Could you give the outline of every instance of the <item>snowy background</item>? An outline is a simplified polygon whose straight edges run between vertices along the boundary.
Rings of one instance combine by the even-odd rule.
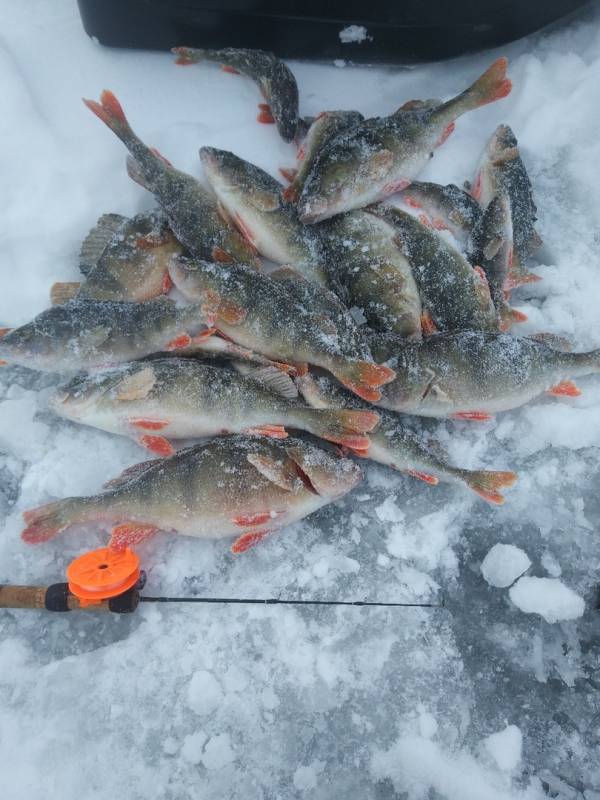
[[[600,799],[600,640],[596,607],[600,560],[600,378],[581,379],[582,397],[572,400],[543,399],[487,424],[441,424],[440,434],[458,465],[517,470],[521,478],[502,509],[490,507],[460,487],[431,487],[371,464],[356,493],[234,559],[226,543],[160,536],[138,549],[149,576],[147,593],[446,602],[442,610],[268,608],[235,606],[143,607],[130,618],[0,611],[0,792],[3,800],[29,800],[43,794],[69,799],[297,798],[383,800],[536,800],[547,795],[572,800]],[[259,94],[252,83],[212,68],[175,68],[171,55],[103,49],[84,36],[73,0],[1,2],[0,229],[0,325],[21,325],[47,306],[51,283],[76,279],[79,243],[102,212],[131,215],[152,205],[151,198],[125,176],[123,146],[80,102],[108,87],[118,95],[135,130],[182,169],[200,175],[199,146],[228,148],[272,172],[294,163],[294,147],[280,141],[274,127],[255,123]],[[462,90],[499,55],[508,54],[514,89],[509,98],[461,118],[454,134],[429,165],[424,177],[442,182],[470,179],[484,142],[501,121],[513,126],[534,184],[544,245],[538,271],[544,280],[516,296],[530,320],[519,332],[550,331],[569,337],[577,349],[599,348],[600,5],[566,26],[482,55],[416,68],[375,69],[294,63],[303,114],[354,107],[367,116],[390,112],[409,98],[448,97]],[[56,378],[7,367],[0,374],[0,582],[39,583],[61,580],[68,560],[107,539],[101,531],[72,532],[35,549],[19,539],[22,510],[57,497],[95,492],[106,478],[147,456],[132,442],[54,419],[45,409],[47,390]],[[491,550],[497,544],[514,544],[519,550]],[[525,583],[507,587],[526,568]]]

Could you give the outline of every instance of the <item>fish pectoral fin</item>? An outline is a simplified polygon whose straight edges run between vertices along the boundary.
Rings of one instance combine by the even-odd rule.
[[[564,380],[547,390],[547,393],[553,396],[559,396],[576,397],[581,396],[582,392],[572,380]]]
[[[429,311],[426,310],[422,312],[420,319],[421,324],[422,332],[424,336],[432,336],[438,332],[438,328],[433,319]]]
[[[486,259],[490,260],[494,258],[504,243],[505,237],[500,235],[496,235],[491,238],[485,245],[483,249],[483,253]]]
[[[191,345],[199,345],[203,343],[217,333],[217,329],[214,327],[208,327],[196,334],[191,338]]]
[[[275,425],[264,425],[262,426],[258,426],[246,429],[244,433],[251,435],[263,435],[271,438],[282,439],[288,438],[288,434],[286,430],[283,426]]]
[[[164,350],[169,351],[189,347],[192,343],[192,337],[187,333],[183,333],[178,336],[170,341],[166,344]]]
[[[247,460],[262,476],[282,489],[291,492],[298,488],[298,480],[295,472],[289,465],[282,461],[278,461],[268,456],[262,455],[255,453],[248,453]]]
[[[251,527],[261,525],[267,522],[275,519],[286,512],[267,510],[266,511],[256,512],[249,514],[241,514],[232,518],[232,521],[237,525],[241,527]]]
[[[173,455],[175,451],[171,443],[164,437],[156,435],[143,435],[138,439],[138,443],[145,448],[162,457],[169,457]]]
[[[4,337],[6,335],[12,331],[14,329],[7,327],[4,327],[0,328],[0,338]]]
[[[116,551],[123,550],[128,547],[146,541],[156,534],[160,530],[158,527],[148,524],[133,522],[127,522],[114,527],[111,532],[111,536],[108,545],[108,549]]]
[[[156,376],[151,366],[147,366],[138,371],[124,377],[111,391],[111,396],[118,400],[126,401],[144,399],[150,393],[156,382]]]
[[[272,124],[276,122],[271,111],[270,105],[267,103],[258,103],[259,113],[257,117],[257,121],[263,124]]]
[[[229,263],[235,260],[229,253],[219,246],[215,246],[212,250],[212,256],[213,260],[218,262],[225,263]]]
[[[111,327],[98,325],[84,332],[81,336],[79,342],[80,351],[85,354],[95,351],[99,347],[109,338],[111,331]]]
[[[458,420],[477,421],[487,421],[493,419],[493,415],[486,412],[480,411],[470,411],[466,412],[457,412],[452,414],[450,418]]]
[[[234,554],[238,554],[246,551],[253,547],[273,532],[271,531],[265,530],[258,531],[246,532],[239,536],[231,546],[231,552]]]
[[[284,372],[275,366],[269,365],[261,365],[257,366],[246,362],[239,362],[233,361],[232,366],[237,372],[265,386],[271,391],[287,399],[294,399],[298,397],[298,390],[293,380]]]
[[[436,485],[439,483],[439,479],[436,477],[427,473],[411,469],[407,469],[405,473],[424,482],[430,485]]]
[[[276,210],[281,207],[281,196],[280,191],[256,190],[250,194],[249,199],[253,206],[260,211],[269,212]]]
[[[143,250],[148,250],[165,245],[171,238],[169,234],[165,232],[161,233],[150,233],[137,237],[135,241],[135,248]]]
[[[247,310],[233,301],[227,299],[221,298],[219,302],[217,314],[225,322],[230,325],[238,325],[244,320],[247,315]]]
[[[280,166],[279,171],[284,179],[291,183],[293,182],[297,175],[298,171],[296,168],[281,168]]]
[[[307,281],[309,280],[294,268],[288,265],[284,265],[272,271],[269,275],[271,279],[280,281],[289,280],[309,282]]]
[[[133,427],[143,430],[154,431],[161,430],[170,424],[169,420],[139,418],[138,418],[129,418],[128,423]]]

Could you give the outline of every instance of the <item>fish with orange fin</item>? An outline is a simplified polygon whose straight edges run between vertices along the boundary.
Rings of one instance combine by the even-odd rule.
[[[439,230],[449,230],[459,244],[469,250],[471,237],[474,231],[480,223],[483,213],[481,208],[475,199],[465,191],[454,184],[442,185],[430,182],[413,181],[410,185],[399,194],[399,198],[404,204],[427,216],[429,226]]]
[[[511,487],[517,480],[516,473],[507,471],[473,470],[457,467],[451,464],[448,455],[424,419],[419,424],[407,416],[379,409],[380,419],[376,427],[369,433],[370,445],[366,451],[355,451],[355,455],[364,457],[405,473],[432,486],[437,485],[439,481],[463,484],[491,504],[501,505],[505,501],[500,489]],[[364,403],[338,386],[326,376],[315,376],[310,373],[296,379],[296,385],[307,403],[317,408],[365,408]]]
[[[437,331],[473,329],[498,330],[498,319],[485,274],[481,268],[473,268],[467,259],[435,230],[401,209],[381,204],[367,208],[369,212],[378,215],[391,224],[397,233],[396,241],[411,266],[413,276],[419,290],[424,313],[423,332],[429,335]]]
[[[318,225],[327,251],[330,271],[342,288],[348,305],[360,308],[370,327],[376,330],[390,331],[409,338],[421,338],[421,324],[422,304],[410,263],[399,245],[397,231],[389,221],[363,210],[357,210],[334,218]]]
[[[515,286],[524,283],[533,282],[540,279],[536,274],[532,273],[523,266],[525,262],[542,243],[541,239],[535,228],[537,210],[533,197],[532,184],[521,156],[517,140],[511,128],[504,124],[498,127],[488,142],[477,170],[476,176],[470,188],[472,195],[485,211],[496,195],[503,194],[507,197],[510,207],[514,250],[511,260],[512,279]]]
[[[487,206],[477,231],[478,242],[476,259],[486,274],[491,296],[498,314],[500,329],[504,331],[509,329],[513,323],[525,322],[528,316],[510,306],[507,299],[513,286],[511,282],[511,271],[513,263],[513,231],[510,201],[506,191],[501,190]]]
[[[170,262],[169,273],[176,287],[190,300],[202,306],[207,322],[238,345],[262,354],[273,360],[296,366],[303,372],[309,363],[329,370],[345,385],[364,399],[377,400],[381,395],[380,387],[394,378],[393,370],[374,363],[351,316],[333,293],[299,276],[295,278],[284,275],[283,279],[262,274],[243,264],[216,264],[196,259],[179,258]],[[301,283],[295,288],[296,281]]]
[[[75,298],[62,305],[55,305],[39,314],[32,321],[14,329],[9,329],[0,339],[0,359],[41,371],[58,372],[72,372],[87,369],[98,369],[144,357],[165,350],[172,350],[191,344],[195,338],[200,340],[206,335],[203,314],[198,306],[179,307],[170,299],[162,297],[144,303],[100,301]]]
[[[171,50],[177,57],[176,61],[177,65],[189,65],[202,62],[211,62],[219,64],[225,72],[238,73],[250,78],[257,84],[266,102],[259,105],[258,121],[264,123],[274,123],[282,139],[289,143],[296,137],[299,121],[299,100],[297,83],[291,70],[278,58],[273,53],[257,49],[225,48],[217,50],[176,47]]]
[[[162,455],[173,453],[172,440],[190,439],[229,433],[244,433],[284,439],[288,436],[286,428],[305,430],[321,438],[358,450],[366,450],[369,446],[368,432],[378,423],[378,414],[371,410],[325,410],[315,409],[288,395],[288,377],[275,367],[261,371],[259,381],[228,368],[211,365],[192,359],[173,358],[131,363],[97,375],[77,377],[54,392],[49,401],[50,407],[59,415],[80,423],[134,438],[143,446]]]
[[[449,101],[439,104],[419,104],[386,117],[368,119],[335,137],[321,153],[306,179],[298,203],[299,217],[305,223],[315,223],[344,212],[369,205],[405,188],[427,163],[436,147],[441,145],[454,130],[454,122],[460,115],[506,96],[511,91],[511,82],[506,78],[507,60],[501,57],[470,87]]]
[[[297,154],[297,167],[290,176],[290,184],[283,192],[284,199],[289,202],[296,203],[299,197],[305,182],[319,155],[326,147],[328,143],[332,141],[340,134],[364,121],[364,116],[357,111],[323,111],[313,119]]]
[[[357,485],[362,476],[360,468],[350,459],[337,456],[311,443],[291,437],[284,440],[255,437],[219,437],[206,444],[185,449],[166,459],[153,460],[135,465],[108,483],[104,491],[96,495],[62,499],[24,513],[25,527],[21,538],[30,545],[45,542],[73,525],[100,523],[113,526],[109,547],[117,550],[148,539],[160,531],[211,539],[237,537],[231,549],[235,553],[243,552],[270,534],[340,498]]]
[[[127,160],[127,167],[130,177],[153,194],[161,207],[177,240],[193,255],[218,261],[241,261],[258,263],[255,259],[255,249],[227,221],[220,212],[215,197],[193,177],[177,169],[155,150],[146,146],[131,129],[119,102],[112,92],[106,90],[101,93],[101,101],[84,100],[85,105],[119,137],[131,154]]]
[[[276,263],[290,265],[307,278],[327,287],[329,280],[319,233],[315,228],[301,223],[295,208],[282,199],[282,185],[265,171],[231,152],[212,147],[201,147],[200,156],[207,178],[227,216],[253,245],[262,256]]]
[[[75,297],[99,300],[126,301],[139,302],[151,299],[168,292],[170,285],[166,263],[172,256],[184,253],[184,247],[176,240],[167,223],[166,217],[158,210],[141,213],[130,219],[117,214],[103,214],[83,242],[80,254],[80,268],[86,278],[83,282],[55,283],[51,289],[52,304],[62,304]]]
[[[545,393],[559,397],[577,397],[582,393],[572,379],[585,375],[600,372],[600,350],[578,353],[564,352],[550,345],[553,340],[546,335],[516,338],[508,334],[479,331],[464,331],[439,334],[415,343],[406,341],[392,334],[370,334],[367,340],[376,360],[388,363],[396,371],[396,379],[382,388],[382,396],[376,405],[393,411],[430,417],[447,417],[460,420],[483,421],[491,419],[494,414],[516,408]]]

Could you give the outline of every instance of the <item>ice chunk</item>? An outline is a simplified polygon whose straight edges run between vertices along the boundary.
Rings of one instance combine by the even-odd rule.
[[[519,609],[526,613],[536,613],[542,616],[547,622],[552,623],[559,621],[576,619],[583,615],[585,605],[583,598],[558,579],[552,578],[522,577],[509,591],[510,599]]]
[[[203,731],[200,731],[186,736],[181,751],[182,757],[188,762],[192,764],[199,764],[203,757],[203,747],[207,739],[207,734]]]
[[[212,737],[206,744],[201,760],[205,767],[210,770],[218,770],[230,764],[234,760],[235,755],[230,742],[230,737],[226,732]]]
[[[530,567],[531,561],[523,550],[513,545],[495,544],[490,550],[485,557],[481,565],[481,571],[486,582],[492,586],[500,588],[508,587]]]
[[[522,754],[522,741],[523,739],[521,731],[516,725],[508,725],[502,730],[488,736],[484,741],[485,747],[501,770],[509,772],[515,769],[521,760]]]
[[[366,27],[361,25],[350,25],[343,29],[339,33],[339,39],[343,44],[352,43],[361,43],[367,39],[371,39],[373,38],[368,36],[368,32]]]
[[[188,686],[188,704],[198,715],[202,716],[207,715],[214,711],[223,700],[223,693],[219,683],[211,672],[203,670],[198,670],[192,677]]]

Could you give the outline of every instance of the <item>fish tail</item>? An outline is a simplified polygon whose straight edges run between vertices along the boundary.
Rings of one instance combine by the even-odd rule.
[[[67,528],[85,519],[82,512],[86,505],[85,498],[66,498],[24,512],[23,516],[26,526],[20,536],[27,544],[38,544],[50,540]]]
[[[179,46],[181,47],[172,47],[171,52],[177,56],[174,64],[187,66],[196,63],[197,63],[205,58],[205,50]]]
[[[115,95],[109,90],[103,90],[100,97],[100,103],[93,100],[83,99],[84,104],[100,119],[127,145],[135,136],[127,120],[122,107]]]
[[[133,179],[145,188],[149,188],[149,184],[160,174],[164,173],[167,166],[171,167],[168,161],[157,151],[145,145],[133,131],[116,96],[110,90],[104,90],[101,94],[100,103],[92,100],[84,99],[84,104],[116,134],[130,151],[135,160],[139,177],[134,176],[128,159],[128,172]]]
[[[508,331],[513,324],[527,321],[527,315],[510,306],[506,303],[500,304],[497,305],[501,306],[497,309],[498,313],[499,327],[501,331]]]
[[[500,505],[504,503],[505,499],[499,490],[513,486],[517,480],[517,474],[511,471],[465,470],[457,470],[456,475],[470,488],[489,503]]]
[[[450,111],[452,119],[479,107],[505,97],[509,94],[512,88],[512,83],[506,76],[508,62],[507,58],[503,57],[496,60],[469,88],[437,109],[433,114],[438,115],[442,114],[447,116]]]
[[[307,409],[306,413],[307,419],[307,425],[312,433],[325,439],[358,451],[365,451],[369,448],[370,440],[367,434],[375,428],[379,421],[379,414],[368,410]]]
[[[81,282],[57,282],[52,285],[50,292],[51,305],[61,305],[76,297],[79,293],[81,286]]]
[[[377,402],[381,397],[379,387],[395,379],[395,372],[388,367],[362,360],[349,359],[341,362],[332,369],[333,374],[341,383],[360,397],[371,402]]]

